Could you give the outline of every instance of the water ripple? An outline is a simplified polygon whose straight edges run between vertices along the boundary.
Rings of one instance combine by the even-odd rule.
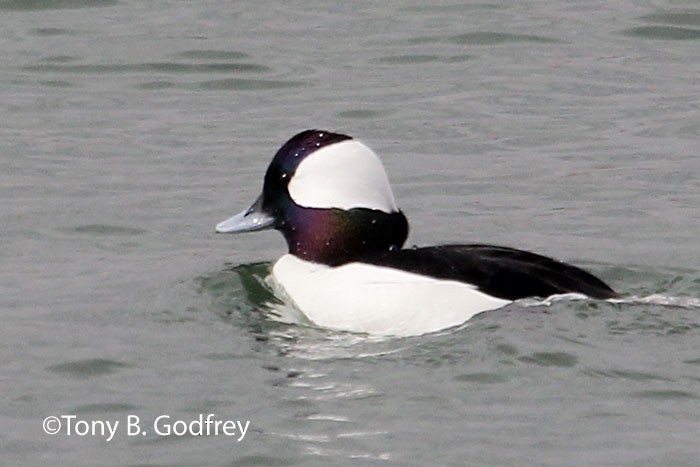
[[[0,10],[17,11],[31,11],[40,10],[63,9],[73,9],[114,6],[118,4],[118,0],[9,0],[0,2]]]
[[[436,55],[418,54],[409,54],[405,55],[396,55],[383,57],[379,59],[379,63],[390,64],[419,64],[432,62],[440,60],[440,56]]]
[[[89,224],[87,225],[81,225],[71,229],[76,232],[81,233],[95,235],[104,235],[127,236],[141,235],[147,233],[147,230],[127,226],[103,224]]]
[[[72,377],[81,379],[110,374],[114,373],[129,366],[116,360],[96,358],[62,363],[47,367],[48,371],[65,374]]]
[[[646,15],[640,17],[641,20],[653,23],[661,23],[677,25],[681,25],[700,26],[700,12],[694,11],[690,11],[686,12],[663,12]]]
[[[473,373],[467,373],[458,375],[454,377],[454,381],[463,382],[485,384],[489,384],[502,383],[508,381],[508,377],[504,374],[491,373],[487,372],[477,372]]]
[[[576,366],[578,362],[578,358],[571,354],[564,352],[538,352],[521,357],[518,360],[522,362],[535,364],[540,366],[549,367],[555,367],[568,368]]]
[[[33,33],[37,35],[37,36],[48,37],[67,35],[71,35],[75,34],[75,31],[68,29],[59,28],[51,27],[44,28],[37,28],[33,30]]]
[[[632,396],[637,398],[657,400],[678,400],[697,399],[698,395],[687,391],[675,390],[644,390],[632,393]]]
[[[652,381],[671,381],[671,380],[660,375],[646,372],[629,370],[585,370],[583,373],[590,376],[599,377],[628,380],[637,382]]]
[[[76,414],[92,414],[115,413],[119,413],[128,412],[132,413],[139,409],[139,407],[135,405],[127,403],[95,403],[89,404],[81,405],[71,410],[71,413]]]
[[[150,63],[120,64],[86,64],[64,65],[49,63],[23,66],[22,70],[36,72],[81,73],[88,74],[95,73],[99,74],[106,73],[129,73],[152,72],[179,73],[217,73],[240,72],[269,72],[270,68],[263,65],[248,63],[215,63],[193,64],[170,62],[152,62]]]
[[[175,55],[178,57],[199,60],[236,60],[249,58],[251,55],[241,52],[224,50],[202,49],[197,49],[193,50],[189,50],[180,52]]]
[[[368,119],[379,118],[388,114],[389,112],[384,111],[380,111],[369,109],[353,109],[344,111],[337,113],[338,117],[352,119]]]
[[[308,85],[308,83],[297,81],[271,80],[261,79],[251,79],[229,78],[228,79],[212,80],[205,81],[195,84],[194,87],[205,90],[230,90],[239,91],[262,90],[267,90],[291,88],[303,87]]]
[[[688,11],[684,12],[661,12],[645,15],[638,18],[646,23],[658,23],[653,25],[629,28],[622,31],[623,35],[648,39],[665,40],[695,40],[700,39],[700,30],[682,26],[700,26],[700,12],[696,11]]]
[[[473,55],[464,54],[458,55],[445,56],[434,54],[406,54],[402,55],[390,55],[382,57],[376,60],[377,63],[391,65],[418,65],[435,62],[442,63],[458,63],[473,59]]]
[[[668,26],[642,26],[623,30],[623,35],[648,39],[665,40],[696,40],[700,39],[700,30],[687,28]]]
[[[414,45],[436,43],[451,43],[461,45],[497,45],[509,43],[536,43],[547,44],[560,43],[561,41],[557,39],[544,36],[523,34],[513,34],[494,31],[476,31],[447,36],[427,36],[410,38],[404,42],[410,45]]]
[[[512,34],[499,32],[487,31],[473,32],[465,33],[449,37],[448,40],[454,43],[466,45],[494,45],[508,43],[533,42],[536,43],[558,43],[559,40],[543,36],[533,35]]]
[[[124,76],[146,74],[155,78],[131,84],[135,88],[145,90],[183,89],[224,90],[244,91],[282,89],[305,86],[305,82],[258,78],[239,78],[235,75],[256,75],[272,73],[273,69],[266,65],[249,61],[240,61],[249,58],[248,54],[238,51],[211,49],[195,49],[178,52],[173,55],[174,60],[152,61],[129,63],[79,63],[80,57],[64,55],[52,55],[44,57],[39,63],[23,65],[20,70],[40,74],[44,79],[39,82],[48,87],[69,87],[78,85],[78,82],[54,78],[50,75],[72,75],[76,76],[105,75]],[[39,28],[34,30],[35,34],[45,36],[73,34],[74,31],[55,28]],[[199,79],[182,80],[181,76],[199,75]]]

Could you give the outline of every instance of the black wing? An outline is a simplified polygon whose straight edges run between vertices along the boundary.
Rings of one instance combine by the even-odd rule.
[[[618,296],[609,286],[591,274],[577,267],[550,258],[526,251],[505,247],[475,244],[473,245],[447,245],[387,251],[362,257],[359,261],[380,266],[386,266],[441,279],[454,280],[471,284],[477,287],[480,291],[499,298],[514,300],[530,297],[548,297],[555,294],[578,293],[597,299],[606,299]]]

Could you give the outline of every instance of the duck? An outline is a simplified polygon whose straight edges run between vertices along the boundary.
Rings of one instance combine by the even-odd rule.
[[[280,147],[266,170],[261,194],[248,208],[216,225],[216,233],[241,233],[275,229],[283,235],[289,251],[271,264],[270,277],[277,295],[316,326],[336,331],[386,336],[414,336],[437,332],[462,325],[478,314],[502,308],[521,299],[569,296],[600,300],[616,298],[618,294],[603,281],[579,267],[542,255],[509,247],[477,243],[404,247],[409,231],[408,219],[397,206],[387,175],[379,158],[367,145],[348,135],[315,129],[299,132]]]

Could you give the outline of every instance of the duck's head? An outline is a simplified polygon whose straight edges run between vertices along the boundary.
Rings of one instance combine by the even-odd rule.
[[[402,212],[397,208],[387,176],[377,155],[365,145],[349,136],[320,130],[307,130],[294,136],[279,149],[266,171],[262,193],[248,209],[218,224],[215,231],[222,233],[250,232],[272,228],[281,231],[287,242],[290,253],[302,259],[330,265],[339,265],[374,252],[401,248],[408,235],[408,223]]]

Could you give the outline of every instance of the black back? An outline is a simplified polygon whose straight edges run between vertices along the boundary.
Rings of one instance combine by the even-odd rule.
[[[358,261],[379,266],[387,266],[440,279],[459,281],[473,285],[484,293],[503,299],[514,300],[530,297],[548,297],[555,294],[578,293],[597,299],[606,299],[616,297],[616,293],[602,281],[584,270],[548,257],[512,248],[488,245],[474,244],[470,245],[448,245],[378,252],[361,257]]]

